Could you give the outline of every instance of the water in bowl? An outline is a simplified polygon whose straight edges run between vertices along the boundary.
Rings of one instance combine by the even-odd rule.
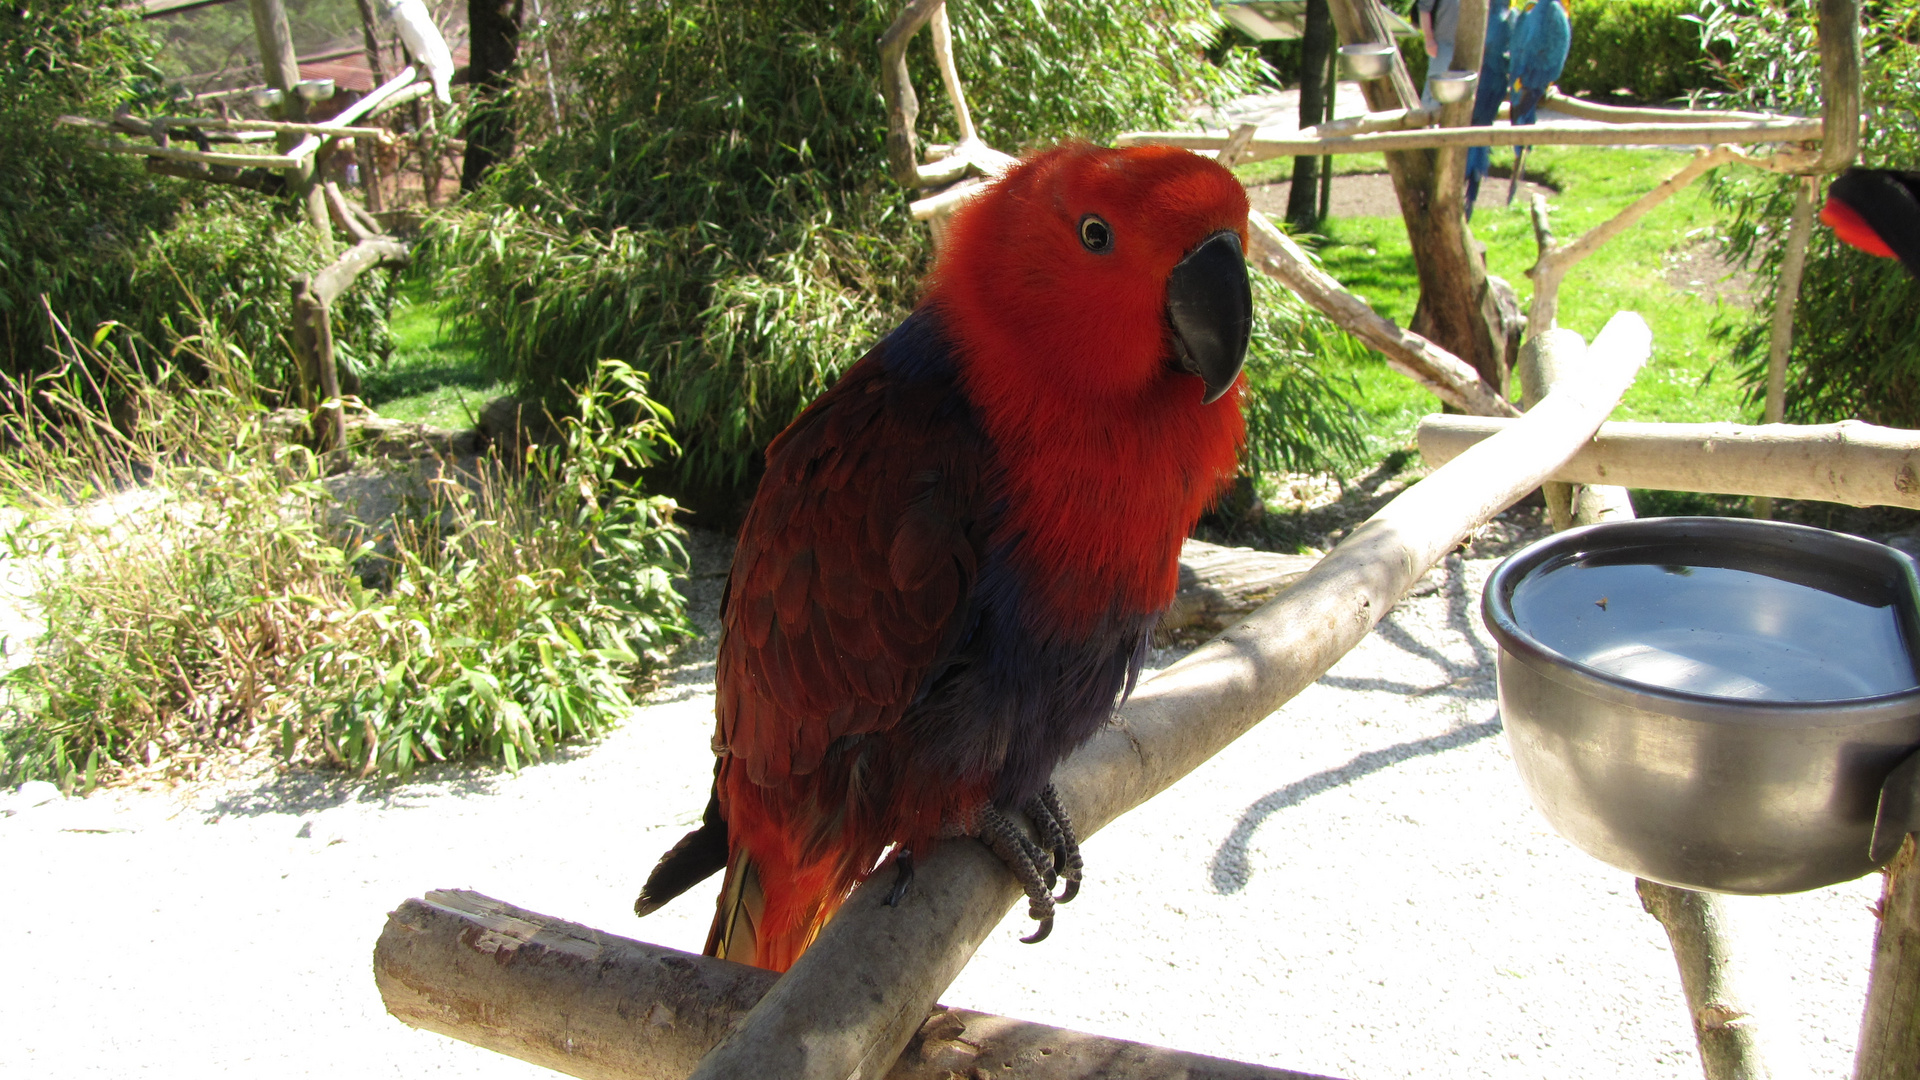
[[[1908,690],[1920,684],[1891,591],[1853,582],[1836,591],[1744,569],[1637,562],[1600,563],[1574,558],[1524,578],[1511,597],[1515,621],[1544,645],[1587,666],[1641,683],[1710,696],[1775,701],[1825,701],[1870,697]]]

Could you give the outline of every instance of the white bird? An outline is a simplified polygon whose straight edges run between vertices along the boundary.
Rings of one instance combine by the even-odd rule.
[[[396,0],[387,8],[386,15],[396,26],[403,42],[415,61],[425,67],[434,86],[436,95],[443,104],[451,104],[449,84],[454,71],[454,63],[450,50],[423,0]]]

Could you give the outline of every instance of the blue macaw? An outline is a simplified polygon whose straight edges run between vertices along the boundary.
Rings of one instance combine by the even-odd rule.
[[[1489,0],[1486,34],[1471,121],[1472,126],[1490,126],[1496,118],[1500,104],[1505,100],[1508,84],[1508,59],[1509,39],[1508,0]],[[1466,166],[1467,184],[1467,215],[1470,220],[1481,182],[1490,170],[1491,148],[1487,146],[1469,147]]]
[[[1515,14],[1509,42],[1509,73],[1512,79],[1510,122],[1516,126],[1536,123],[1538,105],[1564,68],[1571,44],[1571,23],[1563,0],[1521,0],[1514,8]],[[1525,147],[1518,146],[1507,200],[1510,205],[1521,178]]]

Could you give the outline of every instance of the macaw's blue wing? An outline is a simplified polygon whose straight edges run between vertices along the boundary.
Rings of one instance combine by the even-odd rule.
[[[1531,124],[1536,121],[1538,104],[1552,83],[1560,77],[1570,49],[1571,23],[1561,0],[1540,0],[1518,16],[1509,43],[1509,72],[1514,84],[1512,121],[1514,125]]]
[[[1499,107],[1505,99],[1508,83],[1508,55],[1510,32],[1507,0],[1489,0],[1488,22],[1471,123],[1475,126],[1490,126],[1497,117]],[[1490,170],[1491,148],[1486,146],[1469,147],[1466,166],[1467,184],[1467,212],[1470,219],[1480,184]]]

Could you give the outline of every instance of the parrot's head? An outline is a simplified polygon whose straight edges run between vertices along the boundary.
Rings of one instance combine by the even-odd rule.
[[[1148,147],[1113,149],[1074,142],[1032,155],[955,213],[928,292],[961,349],[970,386],[994,399],[1091,403],[1102,398],[1167,398],[1233,410],[1237,401],[1215,404],[1238,380],[1252,329],[1251,295],[1244,255],[1249,201],[1240,182],[1217,162],[1180,148]]]

